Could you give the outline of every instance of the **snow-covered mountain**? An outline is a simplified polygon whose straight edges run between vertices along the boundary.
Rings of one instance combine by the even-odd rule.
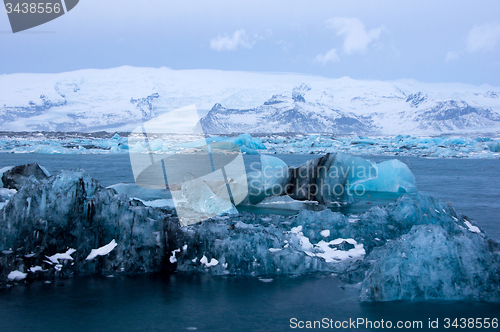
[[[167,68],[137,68],[128,66],[103,70],[85,70],[56,74],[20,74],[0,75],[0,131],[130,131],[142,122],[181,107],[194,104],[200,112],[202,127],[209,133],[253,132],[258,133],[288,132],[387,135],[400,134],[429,135],[453,132],[461,133],[481,131],[500,132],[500,87],[476,86],[461,84],[428,84],[409,80],[387,81],[364,81],[347,78],[334,79],[296,74],[235,72],[211,70],[174,70]]]

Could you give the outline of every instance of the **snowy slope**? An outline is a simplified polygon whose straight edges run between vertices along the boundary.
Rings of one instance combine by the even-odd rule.
[[[138,68],[125,66],[106,70],[85,70],[56,74],[20,74],[0,75],[0,130],[13,131],[98,131],[129,131],[144,121],[169,111],[192,104],[204,115],[211,110],[201,122],[207,131],[215,133],[246,132],[287,132],[391,135],[396,134],[416,134],[429,135],[447,132],[473,132],[477,131],[500,132],[500,87],[475,86],[460,84],[428,84],[409,80],[391,81],[364,81],[347,78],[334,79],[294,74],[237,72],[208,70],[172,70],[168,68]]]

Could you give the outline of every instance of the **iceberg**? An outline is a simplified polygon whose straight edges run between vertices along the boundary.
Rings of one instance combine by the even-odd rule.
[[[251,165],[251,169],[255,171],[247,173],[248,187],[248,201],[252,204],[256,204],[262,201],[267,197],[274,196],[281,196],[286,194],[286,189],[291,179],[291,175],[288,166],[280,159],[276,157],[261,155],[261,167],[259,171]]]
[[[388,243],[382,247],[374,249],[368,258],[376,262],[369,270],[361,286],[360,301],[428,300],[448,300],[499,301],[499,281],[498,276],[500,264],[498,257],[490,249],[492,244],[480,236],[463,229],[455,229],[455,234],[450,234],[443,226],[431,224],[413,226],[409,232],[396,240]]]
[[[373,164],[362,158],[341,153],[333,154],[329,153],[319,158],[311,160],[298,167],[289,167],[277,157],[261,156],[262,171],[249,172],[248,177],[249,196],[247,201],[252,204],[258,204],[268,197],[288,195],[294,200],[305,201],[315,201],[326,206],[344,206],[355,202],[356,196],[362,196],[367,192],[410,193],[417,192],[414,175],[405,164],[397,160],[384,161],[378,164]]]
[[[380,192],[403,193],[413,193],[418,192],[415,183],[415,177],[407,165],[398,160],[388,160],[372,166],[376,168],[376,175],[374,178],[362,179],[352,179],[352,184],[350,188],[357,189],[356,187],[362,187],[365,192]]]
[[[197,222],[201,220],[216,216],[223,213],[237,214],[237,211],[231,201],[223,198],[215,194],[205,182],[200,178],[197,178],[184,182],[181,189],[182,197],[175,193],[172,194],[179,215],[182,214],[180,218],[181,225],[184,226],[189,225],[191,216]]]
[[[166,208],[159,209],[145,206],[139,201],[118,193],[114,189],[102,187],[83,170],[62,172],[47,179],[28,178],[23,187],[7,202],[0,215],[0,288],[15,282],[9,275],[13,271],[25,273],[28,280],[67,277],[75,274],[96,273],[111,275],[122,273],[133,274],[158,271],[180,271],[227,275],[257,276],[267,280],[274,275],[295,275],[316,272],[334,273],[346,283],[361,283],[359,301],[427,300],[432,299],[500,302],[500,245],[488,238],[476,223],[435,198],[416,193],[403,195],[387,206],[376,206],[364,213],[348,215],[326,209],[321,211],[303,210],[292,216],[271,214],[266,216],[246,212],[217,215],[198,223],[180,227],[179,217],[174,210]],[[182,197],[182,191],[172,192],[201,210],[210,212],[212,189],[204,180],[186,181],[196,189]],[[343,163],[352,161],[346,156],[339,160]],[[95,255],[101,255],[99,259],[86,260]],[[268,161],[282,167],[278,161]],[[192,192],[200,193],[191,197]]]
[[[173,237],[178,226],[164,224],[168,218],[168,210],[159,210],[147,207],[138,201],[118,193],[114,190],[103,188],[83,170],[64,171],[47,179],[39,180],[31,176],[23,186],[5,205],[0,216],[0,251],[7,252],[0,257],[0,287],[5,285],[7,271],[33,266],[51,266],[55,268],[39,274],[46,278],[55,273],[64,276],[81,273],[114,273],[122,271],[128,273],[156,271],[170,267],[160,265],[166,245],[166,230]],[[102,260],[86,261],[88,254],[102,243],[109,243],[114,239],[121,244],[114,249],[114,254],[105,256]],[[73,265],[64,263],[70,258]]]

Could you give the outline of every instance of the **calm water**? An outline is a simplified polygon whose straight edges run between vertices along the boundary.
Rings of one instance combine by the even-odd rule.
[[[331,319],[335,321],[362,318],[373,321],[422,321],[425,328],[429,319],[438,319],[442,331],[444,318],[500,317],[500,305],[479,303],[435,302],[415,303],[409,302],[361,304],[357,301],[358,287],[344,284],[331,275],[311,275],[296,277],[280,277],[267,284],[255,278],[231,277],[215,277],[199,275],[175,274],[171,276],[145,276],[130,278],[75,278],[55,284],[37,283],[0,292],[0,331],[187,331],[191,330],[202,331],[273,331],[296,330],[290,328],[290,319],[311,320]],[[415,175],[419,191],[452,203],[457,210],[474,219],[493,239],[500,240],[500,199],[499,160],[431,159],[405,157],[399,159],[409,165]],[[127,155],[68,155],[0,154],[0,167],[36,162],[44,166],[52,173],[65,169],[84,168],[104,186],[120,182],[134,182]],[[305,155],[281,156],[289,165],[298,165],[315,156]],[[259,156],[246,156],[247,164],[257,160]],[[391,158],[373,156],[372,160],[379,161]],[[361,326],[358,331],[368,330]]]

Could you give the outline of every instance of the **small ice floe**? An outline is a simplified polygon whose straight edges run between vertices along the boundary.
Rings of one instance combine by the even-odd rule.
[[[266,218],[261,218],[261,220],[265,222],[269,222],[273,220],[272,219],[268,217],[264,217]]]
[[[104,246],[97,249],[92,249],[90,253],[85,260],[92,260],[98,256],[104,256],[110,253],[117,245],[118,244],[114,241],[116,240],[114,238],[110,243]]]
[[[50,256],[46,256],[46,258],[48,258],[50,260],[51,264],[58,264],[59,262],[59,260],[73,260],[72,256],[70,255],[77,251],[75,250],[77,249],[70,248],[64,253],[58,253],[54,255]]]
[[[17,271],[13,271],[8,274],[7,278],[12,281],[20,281],[26,278],[27,274],[16,270]]]
[[[29,268],[30,272],[34,273],[38,271],[44,271],[41,266],[34,266],[30,268],[30,270]]]
[[[268,248],[269,252],[273,253],[278,252],[282,250],[281,248],[269,248],[269,250]]]
[[[472,225],[469,221],[465,221],[466,226],[468,227],[469,231],[477,233],[481,233],[480,229],[476,226]]]
[[[191,260],[193,263],[196,263],[198,259],[198,258],[195,257],[195,258]]]
[[[183,244],[182,250],[185,251],[188,249],[188,245],[186,243],[184,246]]]
[[[188,327],[185,329],[190,330],[197,330],[197,327]]]
[[[170,263],[172,263],[172,264],[177,262],[177,260],[175,256],[176,256],[176,253],[180,253],[181,251],[180,249],[176,249],[172,251],[172,255],[169,259]]]
[[[330,230],[324,230],[320,232],[321,236],[325,238],[330,236]]]
[[[265,283],[269,283],[273,281],[273,279],[271,278],[258,278],[258,280]]]
[[[204,264],[207,267],[215,266],[218,265],[219,261],[214,258],[211,259],[209,263],[208,260],[206,256],[205,255],[200,259],[200,263]]]

